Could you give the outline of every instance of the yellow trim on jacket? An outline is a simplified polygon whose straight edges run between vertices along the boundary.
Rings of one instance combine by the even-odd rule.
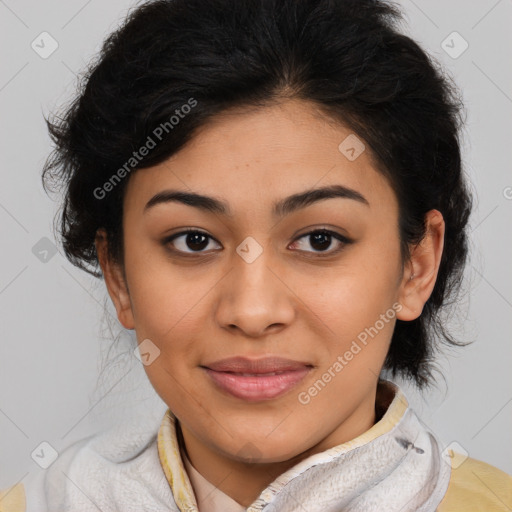
[[[26,512],[26,505],[25,492],[24,487],[22,483],[19,483],[3,491],[0,491],[0,512]]]
[[[442,501],[438,507],[437,512],[510,512],[512,508],[512,477],[499,469],[484,462],[472,458],[468,458],[456,452],[450,454],[452,461],[452,472],[447,491]]]
[[[167,409],[160,426],[158,437],[158,451],[161,464],[170,486],[177,505],[181,512],[186,512],[198,510],[197,501],[180,452],[176,426],[176,419],[171,410]],[[392,388],[382,386],[378,388],[376,403],[385,409],[383,417],[368,430],[355,438],[339,446],[340,451],[349,451],[370,442],[391,430],[401,419],[409,407],[408,401],[402,390],[390,383]]]
[[[456,467],[460,461],[464,459],[463,455],[453,452],[452,472],[447,492],[443,500],[439,506],[436,512],[509,512],[512,508],[512,477],[499,469],[484,462],[471,458],[464,460],[460,466]],[[0,512],[27,512],[24,487],[21,482],[9,488],[0,492]],[[186,481],[184,475],[179,473],[182,486]],[[181,499],[187,502],[191,494],[186,498],[181,494]]]
[[[437,512],[504,512],[512,510],[512,477],[499,469],[479,460],[468,458],[456,452],[451,452],[452,470],[447,491],[442,501],[438,507]],[[193,490],[181,457],[175,425],[175,419],[170,410],[166,411],[160,427],[158,435],[158,451],[161,465],[173,492],[174,498],[180,510],[193,510],[197,506]],[[407,399],[400,393],[388,409],[385,417],[366,432],[346,444],[345,448],[350,449],[368,442],[391,429],[400,419],[408,407]],[[0,492],[0,512],[28,512],[23,482]]]

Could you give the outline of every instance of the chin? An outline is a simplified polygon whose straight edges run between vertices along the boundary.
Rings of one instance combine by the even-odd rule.
[[[275,464],[289,461],[301,454],[297,454],[295,450],[287,452],[282,451],[278,452],[274,450],[265,450],[262,452],[251,443],[249,443],[236,453],[231,455],[232,458],[240,462],[248,464]]]
[[[225,455],[242,463],[282,463],[299,456],[303,451],[307,450],[308,446],[300,446],[299,439],[304,440],[304,438],[287,435],[283,436],[277,436],[273,439],[266,437],[260,432],[254,435],[246,431],[243,433],[233,435],[238,441],[234,447],[232,441]]]

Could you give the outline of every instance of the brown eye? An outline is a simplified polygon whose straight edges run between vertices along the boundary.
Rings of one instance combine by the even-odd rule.
[[[338,252],[343,249],[344,246],[352,242],[351,240],[340,234],[329,230],[316,230],[305,234],[300,237],[293,242],[293,245],[295,245],[304,238],[303,248],[297,249],[300,251],[316,253],[322,253],[333,254]],[[328,251],[333,245],[337,247],[333,250]],[[314,250],[307,250],[308,246]]]
[[[164,245],[168,246],[169,244],[173,246],[172,249],[177,252],[190,253],[200,253],[204,251],[214,239],[205,233],[197,230],[188,230],[176,234],[164,240]]]
[[[309,239],[310,244],[313,249],[317,251],[322,251],[326,250],[331,246],[332,240],[332,235],[322,232],[310,234]]]

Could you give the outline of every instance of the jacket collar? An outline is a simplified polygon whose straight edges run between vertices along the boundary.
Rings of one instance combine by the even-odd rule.
[[[281,475],[265,489],[247,510],[248,512],[271,511],[283,512],[297,510],[297,502],[306,510],[338,510],[349,506],[351,511],[374,510],[369,508],[374,501],[385,499],[388,510],[434,511],[446,491],[450,474],[449,465],[440,461],[440,448],[432,433],[428,432],[410,408],[406,397],[398,386],[388,381],[380,381],[377,389],[376,406],[378,421],[368,430],[352,440],[308,457]],[[198,510],[194,492],[181,455],[176,428],[176,418],[168,408],[165,414],[158,433],[158,451],[161,464],[177,505],[182,512],[193,512]],[[397,493],[397,485],[401,487]]]

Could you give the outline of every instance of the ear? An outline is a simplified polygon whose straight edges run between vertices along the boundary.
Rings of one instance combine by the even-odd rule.
[[[445,224],[442,214],[437,210],[430,210],[426,215],[426,233],[424,238],[419,244],[414,246],[411,250],[410,258],[405,267],[404,273],[399,292],[399,302],[403,307],[397,314],[398,320],[410,321],[419,317],[426,302],[432,293],[437,277],[444,245]]]
[[[122,271],[118,264],[112,261],[108,253],[108,242],[106,230],[102,228],[97,230],[95,241],[96,250],[98,258],[103,274],[108,292],[116,309],[118,319],[123,326],[127,329],[134,329],[135,326],[128,288]]]

